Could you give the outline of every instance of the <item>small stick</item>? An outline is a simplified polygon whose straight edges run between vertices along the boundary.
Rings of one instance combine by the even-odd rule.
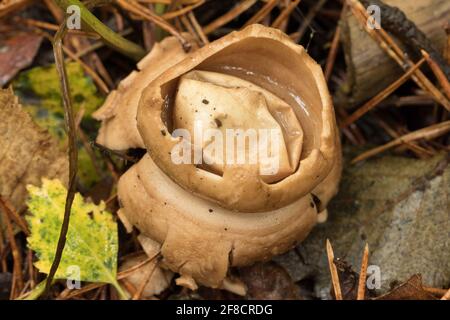
[[[445,29],[447,39],[446,44],[445,52],[444,53],[444,57],[449,65],[450,63],[450,23],[447,23],[444,29]]]
[[[232,9],[203,28],[205,34],[207,35],[211,33],[220,27],[226,24],[247,10],[257,2],[257,0],[244,0],[241,2]]]
[[[187,6],[175,11],[171,11],[163,14],[161,17],[166,20],[170,20],[180,16],[185,15],[192,12],[193,10],[194,9],[204,4],[205,0],[201,0],[199,1],[188,6]]]
[[[422,49],[421,52],[423,56],[426,60],[436,77],[443,89],[448,98],[450,99],[450,84],[446,76],[440,67],[425,50]]]
[[[64,18],[64,14],[60,7],[52,0],[43,0],[43,1],[50,12],[57,22],[60,23]],[[59,29],[55,30],[56,31]]]
[[[82,294],[86,293],[95,289],[103,287],[107,285],[106,283],[93,283],[87,285],[80,289],[77,289],[72,292],[69,291],[72,290],[67,288],[63,291],[62,291],[58,298],[59,299],[65,299],[63,300],[74,298]]]
[[[441,297],[445,295],[446,294],[448,290],[446,289],[437,288],[429,287],[425,287],[424,285],[423,289],[429,293],[431,293],[433,295]]]
[[[412,67],[404,74],[398,79],[389,86],[383,90],[361,107],[358,109],[340,124],[340,128],[344,128],[348,126],[353,123],[369,111],[378,105],[382,101],[386,98],[408,80],[425,61],[425,58],[422,58],[419,62]]]
[[[91,300],[99,300],[99,298],[101,295],[103,291],[104,289],[105,291],[105,287],[101,287],[100,289],[99,287],[92,297]]]
[[[270,0],[266,2],[266,3],[261,9],[246,22],[244,26],[245,27],[252,24],[258,23],[264,19],[272,10],[275,6],[277,6],[280,0]]]
[[[70,299],[93,290],[103,287],[107,285],[106,283],[93,283],[87,285],[80,289],[74,290],[70,293],[71,289],[66,289],[59,295],[58,299]],[[148,258],[137,264],[127,269],[122,271],[117,274],[117,280],[121,280],[121,281],[135,272],[145,265],[151,262],[157,256],[153,256]]]
[[[297,39],[301,40],[303,36],[307,30],[309,26],[317,14],[321,9],[323,7],[327,0],[319,0],[309,11],[306,16],[301,26],[298,31],[298,37]]]
[[[339,278],[336,266],[334,263],[334,253],[330,242],[328,238],[326,241],[326,246],[328,261],[329,266],[332,280],[332,284],[334,289],[336,300],[343,300],[342,295],[342,293],[340,285]]]
[[[205,34],[202,28],[198,22],[196,18],[194,13],[192,11],[187,14],[189,19],[191,22],[196,32],[205,46],[207,44],[209,43],[209,40]]]
[[[136,288],[129,280],[125,279],[121,280],[121,282],[122,284],[128,292],[133,296],[137,293],[137,289]],[[100,288],[100,290],[102,289],[104,288]]]
[[[336,58],[339,44],[340,38],[341,29],[339,25],[336,28],[335,34],[334,34],[329,53],[327,58],[325,70],[324,74],[327,82],[329,81],[334,65]]]
[[[58,31],[58,25],[38,20],[16,16],[16,17],[13,18],[13,22],[24,23],[28,26],[33,27],[54,31]],[[82,31],[83,30],[70,29],[69,31],[68,29],[68,34],[73,35],[77,35],[84,36],[95,39],[100,39],[100,38],[97,33]]]
[[[443,295],[445,296],[442,296],[441,300],[450,300],[450,289]]]
[[[142,294],[144,291],[146,286],[149,282],[153,275],[157,267],[157,263],[155,263],[146,276],[135,293],[132,298],[132,300],[138,300],[141,298]],[[154,256],[159,256],[159,252]]]
[[[187,40],[170,24],[165,20],[156,14],[151,10],[141,5],[137,2],[133,0],[117,0],[117,3],[124,9],[128,10],[133,13],[156,24],[158,26],[164,30],[168,32],[178,39],[186,52],[189,51],[191,46]]]
[[[351,162],[352,164],[364,160],[377,154],[385,151],[393,147],[406,143],[420,139],[430,140],[445,134],[450,131],[450,120],[437,124],[409,133],[390,142],[384,145],[375,148],[363,153],[355,158]]]
[[[0,196],[0,207],[4,209],[5,211],[9,216],[19,227],[24,234],[28,236],[30,233],[28,226],[24,218],[20,215],[19,214],[8,200],[4,199]]]
[[[0,202],[1,212],[3,213],[2,217],[2,221],[3,221],[6,227],[7,236],[11,247],[13,258],[13,280],[11,294],[11,298],[15,298],[17,293],[21,291],[24,285],[22,274],[22,258],[21,253],[16,241],[11,221],[7,213],[7,207],[3,206],[3,202]]]
[[[151,262],[155,259],[157,255],[156,255],[152,257],[148,257],[148,258],[129,268],[118,273],[117,279],[120,280],[122,280],[126,278],[132,274],[137,270]]]
[[[89,141],[89,139],[80,126],[78,124],[78,133],[81,141],[90,159],[95,171],[99,177],[102,177],[102,171],[96,155],[92,147],[92,145]]]
[[[365,9],[359,0],[346,0],[353,14],[358,22],[362,25],[365,30],[393,60],[397,62],[402,68],[413,65],[412,61],[407,56],[385,30],[375,21],[376,28],[372,29],[367,26],[367,22],[369,17]],[[434,99],[448,110],[450,110],[450,102],[432,83],[420,70],[416,70],[412,77],[412,78],[418,85],[420,87],[429,93]]]
[[[104,155],[109,155],[111,154],[116,156],[126,161],[131,161],[129,162],[136,163],[137,161],[137,159],[130,156],[125,153],[126,152],[117,151],[110,149],[94,141],[92,141],[89,143],[93,146],[92,147],[96,148]]]
[[[85,48],[78,51],[75,55],[78,58],[80,58],[92,52],[105,46],[105,43],[101,41],[97,40],[98,41],[94,41],[90,46]],[[134,29],[128,28],[118,33],[118,34],[122,36],[126,36],[132,33]]]
[[[434,154],[433,152],[426,149],[413,142],[409,142],[404,145],[416,154],[419,158],[423,158]],[[393,138],[398,138],[400,137],[402,133],[397,131],[390,126],[387,122],[385,122],[383,118],[378,116],[379,115],[374,114],[375,118],[380,126]]]
[[[289,4],[279,15],[272,24],[271,27],[275,28],[279,28],[282,24],[289,16],[292,12],[297,6],[300,2],[302,0],[293,0],[293,1],[289,3]]]
[[[33,254],[31,249],[28,249],[27,256],[28,271],[29,275],[30,287],[33,290],[36,285],[35,274],[33,264]]]
[[[0,256],[1,272],[7,272],[8,267],[7,269],[6,256],[6,247],[4,241],[5,241],[3,231],[3,227],[0,227]]]
[[[181,21],[182,25],[184,26],[188,33],[192,35],[198,45],[200,46],[202,45],[202,41],[189,20],[186,16],[180,16],[178,20]]]
[[[365,140],[364,137],[362,133],[356,124],[353,124],[348,127],[342,129],[343,133],[348,137],[350,141],[356,145],[361,145],[365,144]],[[341,118],[346,118],[349,116],[347,111],[341,106],[337,105],[336,107],[337,117],[338,124],[342,122]]]
[[[108,94],[110,90],[106,84],[97,73],[74,53],[69,49],[66,46],[62,45],[63,50],[65,54],[69,56],[68,60],[73,60],[80,64],[81,68],[82,67],[86,74],[90,76],[97,86],[104,94]],[[47,39],[52,42],[53,40],[53,36],[47,32],[43,30],[39,29],[35,29],[36,33],[43,35]]]
[[[366,279],[367,275],[367,271],[369,255],[369,247],[367,243],[366,244],[364,250],[361,266],[360,273],[359,281],[358,283],[357,300],[363,300],[365,299]]]

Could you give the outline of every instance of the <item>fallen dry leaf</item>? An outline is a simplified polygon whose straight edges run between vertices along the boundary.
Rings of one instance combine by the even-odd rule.
[[[42,176],[50,179],[57,178],[65,182],[67,181],[68,163],[66,156],[60,151],[57,141],[49,135],[47,131],[42,129],[36,124],[33,121],[29,114],[23,110],[16,97],[13,93],[11,89],[0,89],[0,114],[2,114],[2,120],[0,123],[0,195],[11,202],[16,209],[20,212],[25,206],[25,200],[27,196],[26,184],[40,185]]]
[[[242,281],[247,285],[247,298],[257,300],[296,300],[301,299],[299,287],[294,282],[287,272],[280,266],[273,262],[266,263],[258,263],[252,266],[238,269]]]
[[[334,263],[335,263],[338,272],[339,280],[341,287],[342,294],[343,300],[356,300],[358,286],[359,274],[354,271],[351,265],[350,265],[344,260],[339,259],[335,259]],[[334,298],[334,291],[331,289],[330,293]]]
[[[394,288],[389,292],[383,295],[376,298],[375,300],[436,300],[438,299],[426,291],[423,287],[422,282],[422,278],[420,274],[415,274],[409,279],[405,282],[399,285]]]
[[[135,271],[130,273],[125,279],[133,286],[135,290],[139,290],[140,287],[145,281],[146,283],[140,298],[147,299],[159,294],[168,287],[174,274],[157,266],[158,262],[156,258],[151,261],[142,265],[141,264],[149,257],[145,254],[141,254],[141,255],[129,257],[122,264],[119,269],[119,271],[129,270],[138,266],[139,266]],[[135,292],[129,292],[131,296]]]
[[[0,87],[4,86],[21,70],[29,66],[32,62],[42,42],[42,36],[31,33],[16,33],[9,37],[0,36]]]

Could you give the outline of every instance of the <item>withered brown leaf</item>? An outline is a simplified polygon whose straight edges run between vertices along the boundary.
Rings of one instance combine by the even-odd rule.
[[[20,212],[25,206],[25,200],[27,196],[26,184],[40,185],[42,176],[50,179],[57,178],[64,182],[67,182],[68,162],[66,156],[60,149],[57,141],[54,140],[47,131],[35,124],[29,114],[23,110],[16,97],[13,93],[11,89],[0,90],[0,113],[2,116],[2,121],[0,121],[0,195],[11,202],[16,209]]]

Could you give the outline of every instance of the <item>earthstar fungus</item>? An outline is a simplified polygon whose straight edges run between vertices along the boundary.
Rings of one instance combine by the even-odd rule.
[[[252,25],[240,31],[234,32],[190,53],[185,53],[175,39],[167,38],[157,45],[139,64],[140,71],[132,73],[108,98],[105,104],[96,114],[96,118],[103,121],[97,142],[111,149],[146,148],[147,154],[121,177],[117,188],[121,206],[119,215],[127,227],[135,226],[161,253],[163,266],[181,275],[177,283],[195,289],[198,284],[214,287],[224,287],[229,267],[249,265],[256,261],[263,261],[288,250],[304,239],[317,222],[326,218],[326,206],[337,190],[341,172],[341,149],[332,103],[320,66],[310,58],[304,48],[295,44],[281,31],[259,25]],[[188,144],[194,152],[200,150],[206,163],[174,163],[172,152],[183,139],[174,135],[177,129],[183,129],[194,135],[196,120],[203,124],[202,130],[253,129],[269,128],[281,137],[281,142],[276,147],[279,157],[279,169],[272,175],[261,174],[261,160],[256,163],[238,164],[207,162],[215,156],[208,148],[211,140]]]

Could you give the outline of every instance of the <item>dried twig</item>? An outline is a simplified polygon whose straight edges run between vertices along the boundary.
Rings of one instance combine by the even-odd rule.
[[[450,300],[450,289],[443,295],[445,296],[442,296],[441,300]]]
[[[230,10],[225,14],[213,21],[209,24],[203,28],[205,34],[207,35],[211,33],[220,27],[226,24],[247,10],[257,2],[257,0],[244,0],[241,2],[232,9]]]
[[[97,73],[79,58],[73,52],[63,45],[62,48],[65,54],[71,59],[77,62],[92,79],[97,85],[100,90],[105,94],[108,94],[110,91],[109,87],[106,84],[97,74]]]
[[[384,119],[376,114],[372,115],[374,116],[381,128],[382,128],[393,138],[399,138],[403,133],[399,133],[399,131],[396,127],[395,129],[390,126]],[[420,158],[424,158],[424,157],[433,155],[434,153],[421,146],[414,142],[408,142],[404,145],[413,152]]]
[[[300,2],[302,0],[293,0],[293,1],[289,3],[289,5],[285,7],[285,8],[279,15],[272,24],[271,27],[275,28],[279,28],[285,20],[289,17],[292,12],[297,6]]]
[[[244,27],[253,24],[261,22],[271,11],[278,4],[280,0],[268,0],[265,5],[255,14],[245,23]]]
[[[2,208],[16,224],[21,230],[24,234],[28,236],[30,234],[27,223],[25,220],[17,211],[8,200],[5,199],[0,196],[0,208]]]
[[[189,34],[191,34],[193,38],[200,47],[202,45],[202,41],[200,37],[196,31],[195,30],[188,18],[185,16],[181,16],[180,15],[179,20],[182,24]]]
[[[200,0],[188,6],[187,6],[175,11],[171,11],[163,14],[161,17],[166,20],[170,20],[180,16],[185,15],[192,12],[194,9],[204,4],[205,0]]]
[[[369,247],[367,243],[366,244],[364,250],[361,266],[360,273],[359,281],[358,283],[357,300],[364,300],[365,298],[367,270],[368,266],[369,252]]]
[[[356,19],[369,35],[379,44],[381,48],[387,52],[387,54],[403,68],[414,65],[408,57],[385,30],[375,21],[373,21],[375,28],[370,28],[367,23],[369,17],[365,9],[358,0],[346,0],[348,5]],[[432,83],[420,70],[416,70],[412,77],[413,80],[424,90],[439,103],[445,107],[446,109],[450,111],[450,102]]]
[[[4,242],[5,241],[3,231],[3,227],[0,227],[0,258],[1,272],[7,272],[8,267],[7,269],[6,256],[7,256],[6,251],[6,246]]]
[[[155,270],[156,270],[158,264],[156,262],[151,269],[148,272],[144,279],[135,293],[132,298],[132,300],[139,300],[143,293],[147,284],[148,284],[153,275]],[[160,253],[158,252],[152,259],[159,257]]]
[[[419,62],[412,67],[404,74],[398,79],[389,86],[382,91],[357,110],[341,123],[339,127],[343,128],[353,123],[357,120],[362,116],[375,107],[382,101],[403,84],[412,76],[425,61],[423,57]]]
[[[363,153],[352,160],[351,163],[355,163],[364,160],[377,154],[385,151],[393,147],[406,143],[420,139],[430,140],[445,134],[450,131],[450,120],[437,124],[409,133],[386,144],[375,148]]]
[[[100,91],[106,94],[110,91],[107,85],[92,68],[85,63],[74,53],[69,49],[66,46],[62,45],[62,48],[65,54],[69,56],[68,60],[69,59],[75,61],[80,64],[80,65],[86,73],[88,75],[89,75],[98,87]],[[35,32],[43,36],[47,39],[52,42],[53,41],[53,37],[47,32],[43,30],[39,29],[35,29]]]
[[[444,54],[444,58],[447,62],[447,64],[450,64],[450,23],[447,23],[444,29],[445,29],[446,34],[447,38],[445,50]]]
[[[148,20],[154,23],[158,26],[164,30],[168,32],[178,39],[185,50],[185,51],[189,51],[191,46],[190,44],[175,28],[162,18],[154,13],[153,11],[141,5],[137,2],[133,0],[117,0],[117,2],[122,8],[127,10],[140,17]]]
[[[34,288],[36,285],[36,274],[35,269],[33,265],[33,254],[31,249],[28,249],[27,254],[27,262],[29,278],[30,285],[30,289],[34,289]]]
[[[338,274],[336,266],[334,262],[334,253],[330,242],[328,238],[326,241],[326,246],[328,261],[329,266],[332,280],[332,283],[334,290],[336,300],[343,300],[341,288]]]
[[[334,65],[336,58],[339,44],[340,38],[341,29],[340,26],[337,26],[336,29],[331,45],[327,59],[326,64],[324,75],[327,82],[329,81]]]
[[[384,1],[378,0],[360,0],[366,7],[370,5],[377,5],[383,13],[383,28],[397,38],[405,47],[408,55],[417,59],[421,56],[420,50],[422,49],[428,52],[432,58],[439,66],[449,79],[450,77],[450,66],[446,62],[442,55],[435,48],[433,43],[421,29],[416,26],[414,22],[409,19],[402,10],[395,6],[391,6]]]
[[[193,12],[189,12],[187,15],[195,30],[199,37],[203,43],[203,45],[205,45],[209,43],[209,41],[202,28],[198,22]]]
[[[302,38],[309,27],[311,23],[317,14],[321,9],[323,7],[327,0],[318,0],[314,5],[309,11],[306,16],[300,27],[298,31],[297,39],[302,39]]]
[[[423,289],[429,293],[430,293],[435,296],[441,297],[445,295],[446,294],[448,290],[439,288],[436,288],[423,286]]]
[[[70,293],[70,289],[66,289],[59,295],[58,299],[71,299],[96,289],[103,287],[107,285],[106,283],[93,283],[87,285],[80,289],[74,290]],[[123,281],[127,277],[131,275],[145,265],[146,265],[152,261],[157,257],[159,253],[154,256],[150,257],[131,267],[118,273],[117,275],[117,279]]]
[[[23,23],[28,26],[31,27],[39,28],[52,31],[57,31],[59,27],[58,25],[50,23],[43,21],[27,18],[23,18],[19,16],[13,17],[13,21],[19,23]],[[66,32],[71,35],[83,36],[97,40],[101,38],[96,34],[97,33],[84,31],[82,30],[71,29]]]
[[[18,295],[24,286],[24,283],[22,273],[22,258],[20,249],[17,244],[14,233],[13,227],[9,216],[7,212],[9,210],[4,205],[4,201],[0,201],[0,207],[2,215],[2,220],[6,227],[6,231],[8,240],[11,247],[13,258],[13,283],[10,296],[12,300]]]
[[[435,75],[438,81],[439,82],[448,98],[450,99],[450,84],[447,78],[447,77],[440,67],[433,59],[425,50],[421,50],[421,52],[424,58],[425,58],[431,69]]]

